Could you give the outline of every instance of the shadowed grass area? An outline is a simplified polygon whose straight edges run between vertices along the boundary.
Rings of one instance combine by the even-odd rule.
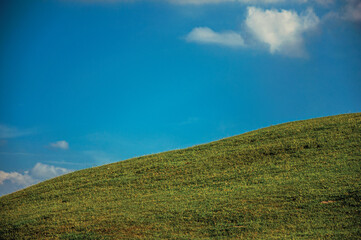
[[[26,189],[0,198],[0,239],[130,239],[139,238],[162,239],[331,239],[361,239],[361,113],[356,113],[288,123],[270,127],[214,142],[189,148],[136,158],[95,168],[82,170],[49,180]]]

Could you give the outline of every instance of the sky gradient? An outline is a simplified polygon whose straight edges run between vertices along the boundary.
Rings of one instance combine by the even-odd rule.
[[[361,2],[356,0],[261,1],[194,0],[164,1],[92,1],[78,0],[21,1],[14,0],[0,2],[0,196],[43,180],[72,171],[122,160],[133,157],[201,144],[268,126],[290,121],[361,111]]]

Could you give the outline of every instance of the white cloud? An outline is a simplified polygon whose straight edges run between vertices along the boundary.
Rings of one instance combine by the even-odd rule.
[[[57,148],[65,150],[69,149],[69,145],[68,142],[67,142],[63,140],[62,141],[58,141],[53,143],[50,143],[50,146],[54,148]]]
[[[34,132],[34,130],[30,129],[25,129],[21,130],[15,127],[5,126],[7,125],[1,125],[0,123],[0,139],[6,139],[19,137],[33,134]]]
[[[23,173],[16,172],[12,172],[8,173],[0,170],[0,196],[32,185],[38,183],[47,179],[53,178],[67,173],[71,172],[71,170],[59,167],[57,167],[40,163],[37,163],[31,170]]]
[[[207,27],[197,27],[199,28],[195,28],[186,36],[186,40],[190,42],[194,42],[208,44],[214,44],[227,46],[232,47],[240,47],[245,45],[243,39],[241,35],[233,31],[230,31],[218,33]]]
[[[68,173],[71,171],[65,168],[57,167],[50,165],[39,163],[37,163],[30,172],[31,176],[37,179],[47,179],[51,178]]]
[[[319,19],[315,14],[312,9],[309,9],[300,15],[296,11],[283,10],[279,11],[274,9],[270,10],[264,10],[254,7],[248,7],[248,15],[246,21],[246,25],[250,31],[258,41],[268,44],[270,53],[280,53],[292,56],[303,56],[305,53],[303,48],[304,43],[303,34],[306,32],[316,28],[319,23]]]
[[[12,172],[8,173],[0,170],[0,185],[4,184],[4,181],[7,180],[14,184],[19,185],[27,186],[35,183],[36,182],[32,177],[27,174],[21,174],[17,172]]]

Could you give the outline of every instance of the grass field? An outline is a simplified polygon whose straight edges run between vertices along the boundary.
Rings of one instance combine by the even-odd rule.
[[[132,239],[137,238],[160,239],[345,239],[361,239],[361,113],[355,113],[288,123],[258,130],[214,142],[185,149],[151,155],[75,172],[43,182],[23,190],[0,198],[0,239]]]

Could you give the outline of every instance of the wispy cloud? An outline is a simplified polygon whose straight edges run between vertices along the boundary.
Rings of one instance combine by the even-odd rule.
[[[69,143],[63,140],[61,141],[59,141],[52,143],[49,144],[50,147],[64,150],[68,150],[69,148]]]
[[[7,139],[20,137],[33,134],[35,133],[35,130],[33,129],[19,129],[15,127],[4,125],[0,124],[0,139]]]
[[[207,27],[197,27],[199,28],[195,28],[186,36],[186,40],[189,42],[194,42],[204,44],[213,44],[226,46],[231,47],[241,47],[245,45],[243,39],[241,35],[233,31],[227,31],[218,33]]]
[[[342,14],[341,14],[343,19],[356,22],[361,22],[361,1],[359,0],[347,0],[347,3],[343,10]]]
[[[89,164],[99,165],[118,161],[140,156],[166,151],[180,147],[180,145],[173,136],[163,135],[155,135],[146,137],[132,136],[124,136],[119,134],[106,132],[95,132],[86,136],[87,141],[89,141],[87,148],[83,153],[89,161]],[[181,121],[173,124],[178,126]]]
[[[32,185],[48,179],[53,178],[73,171],[68,169],[45,164],[41,163],[37,163],[31,170],[23,173],[15,172],[10,172],[0,171],[0,196]]]
[[[315,29],[319,23],[319,19],[315,14],[311,8],[299,15],[296,11],[283,10],[279,11],[274,9],[270,10],[265,10],[254,7],[248,7],[248,15],[245,23],[250,31],[257,40],[268,45],[270,53],[279,53],[291,56],[301,57],[305,55],[303,34],[308,31]]]
[[[45,163],[53,164],[66,165],[81,166],[82,166],[85,164],[77,162],[60,161],[45,161]]]
[[[10,155],[17,156],[15,155],[22,156],[39,156],[39,154],[30,153],[24,152],[0,152],[0,155]]]
[[[325,15],[323,17],[323,21],[333,20],[337,20],[353,22],[358,24],[361,23],[361,1],[357,0],[347,0],[342,3],[344,3],[342,7],[341,7],[335,11],[336,10],[331,11]]]
[[[193,124],[199,121],[199,118],[197,117],[188,117],[187,119],[179,123],[179,126],[181,126]]]
[[[328,6],[334,3],[336,1],[334,0],[315,0],[315,2],[319,4],[324,6]]]
[[[89,150],[85,151],[83,153],[88,156],[92,159],[92,163],[93,163],[96,165],[101,165],[111,163],[117,161],[116,159],[108,154],[101,151]],[[118,162],[119,160],[118,158]]]

